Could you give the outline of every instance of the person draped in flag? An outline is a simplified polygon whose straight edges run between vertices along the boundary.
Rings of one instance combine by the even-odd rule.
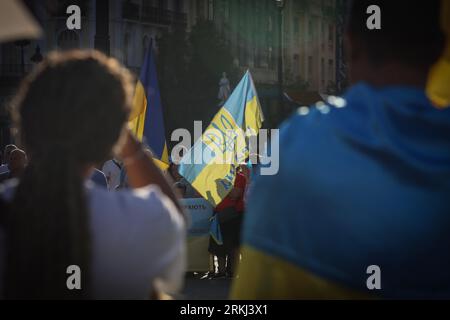
[[[425,92],[429,70],[442,54],[445,43],[444,30],[440,23],[441,1],[433,0],[419,2],[382,0],[358,0],[353,2],[347,32],[349,42],[350,74],[353,84],[342,97],[329,97],[326,103],[318,103],[307,110],[302,108],[282,125],[280,133],[280,167],[277,175],[257,177],[251,192],[243,229],[243,258],[238,271],[239,278],[234,281],[231,296],[236,299],[369,298],[450,298],[450,113],[449,102],[437,109]],[[369,30],[366,25],[367,7],[377,5],[381,12],[381,29]],[[447,88],[442,97],[449,96],[449,83],[440,83],[439,88]]]

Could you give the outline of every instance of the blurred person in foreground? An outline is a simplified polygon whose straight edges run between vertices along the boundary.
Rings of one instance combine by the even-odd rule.
[[[20,180],[6,185],[0,193],[0,198],[7,209],[0,212],[0,252],[5,254],[0,257],[0,294],[7,299],[25,298],[30,299],[143,299],[177,291],[182,284],[185,262],[185,219],[173,192],[159,170],[145,154],[142,146],[126,128],[133,90],[130,74],[115,60],[95,51],[75,51],[62,54],[52,53],[23,83],[14,104],[13,118],[20,134],[20,140],[30,158],[30,162]],[[131,190],[109,193],[107,189],[97,187],[88,181],[95,164],[104,162],[113,149],[126,166]],[[65,272],[70,265],[80,266],[81,274],[81,290],[68,290],[66,282],[70,274]]]
[[[9,158],[8,171],[0,174],[0,183],[5,181],[9,179],[18,178],[20,178],[23,173],[25,170],[27,163],[27,158],[26,153],[22,150],[21,150],[17,148],[11,151]]]
[[[353,2],[347,33],[349,44],[350,74],[353,84],[342,98],[330,97],[327,103],[319,103],[306,115],[296,114],[284,123],[280,132],[280,169],[277,175],[258,177],[251,193],[243,233],[243,259],[239,269],[239,277],[233,284],[231,297],[239,299],[363,298],[450,298],[450,108],[437,109],[429,101],[424,91],[429,70],[441,55],[445,40],[439,21],[440,1],[430,0],[412,4],[408,1],[375,1],[359,0]],[[378,4],[381,10],[382,30],[367,30],[367,7]],[[373,265],[380,267],[380,282],[370,276],[376,274],[367,267]],[[374,285],[380,290],[368,290]]]

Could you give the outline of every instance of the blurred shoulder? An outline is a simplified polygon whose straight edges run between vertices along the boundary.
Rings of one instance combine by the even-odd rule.
[[[172,201],[160,191],[159,186],[151,185],[135,189],[123,189],[113,192],[109,191],[104,188],[99,188],[92,184],[87,184],[90,206],[93,215],[99,218],[123,219],[146,225],[150,224],[154,226],[161,225],[168,227],[175,227],[182,230],[184,224],[182,216]]]

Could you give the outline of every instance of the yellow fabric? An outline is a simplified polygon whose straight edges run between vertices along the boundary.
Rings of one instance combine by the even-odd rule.
[[[227,109],[222,108],[215,116],[203,135],[202,138],[203,143],[211,149],[215,154],[214,158],[198,175],[192,183],[192,186],[206,199],[214,206],[220,203],[226,196],[233,185],[235,176],[234,174],[230,173],[233,169],[233,161],[224,161],[224,159],[232,159],[236,156],[235,150],[229,150],[225,147],[231,143],[225,140],[231,138],[225,134],[229,129],[238,135],[239,131],[239,126]],[[225,186],[231,186],[227,188],[220,182],[225,179],[228,183]],[[215,131],[214,126],[220,129]],[[240,155],[245,158],[246,155]],[[241,140],[243,135],[242,132]]]
[[[161,162],[165,164],[166,166],[167,169],[168,167],[169,162],[169,158],[167,144],[165,143],[163,151],[161,158]]]
[[[256,95],[252,100],[248,102],[246,106],[245,117],[245,124],[246,128],[254,129],[256,134],[262,125],[263,119],[264,121],[263,116],[260,104]]]
[[[368,294],[352,290],[326,280],[299,268],[293,264],[276,257],[267,255],[264,253],[249,246],[244,246],[241,251],[242,256],[242,260],[238,268],[238,278],[234,280],[231,291],[231,299],[255,300],[264,299],[274,300],[279,299],[372,299],[377,297]]]
[[[129,121],[133,120],[137,117],[143,114],[147,105],[145,90],[141,82],[139,80],[136,85],[135,94],[134,93],[133,104],[132,109],[129,117]]]
[[[141,82],[139,80],[136,85],[136,89],[133,101],[133,107],[130,114],[128,123],[129,127],[140,141],[142,141],[144,132],[144,127],[147,108],[147,101],[144,88]],[[161,170],[165,170],[169,168],[169,163],[167,146],[165,144],[161,160],[153,157],[154,162]]]
[[[153,158],[153,161],[158,168],[163,171],[168,169],[169,166],[170,165],[156,158]]]
[[[450,106],[450,1],[446,0],[442,0],[441,21],[442,26],[447,38],[447,44],[443,55],[433,67],[430,71],[429,77],[426,90],[428,96],[435,106],[441,108]]]
[[[136,87],[136,92],[134,98],[133,109],[130,115],[129,119],[129,126],[137,138],[142,142],[143,136],[145,123],[145,119],[147,106],[147,101],[144,90],[141,83],[139,81]]]

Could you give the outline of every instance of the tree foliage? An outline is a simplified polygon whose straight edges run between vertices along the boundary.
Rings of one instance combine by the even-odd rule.
[[[159,54],[157,59],[159,79],[167,133],[171,132],[177,128],[185,128],[192,131],[194,120],[203,121],[204,130],[219,108],[219,101],[217,97],[219,87],[218,84],[222,76],[222,72],[226,72],[232,87],[236,85],[240,75],[238,70],[233,61],[233,57],[228,42],[220,33],[213,22],[207,21],[199,21],[188,34],[181,28],[177,28],[163,35],[158,41]]]

